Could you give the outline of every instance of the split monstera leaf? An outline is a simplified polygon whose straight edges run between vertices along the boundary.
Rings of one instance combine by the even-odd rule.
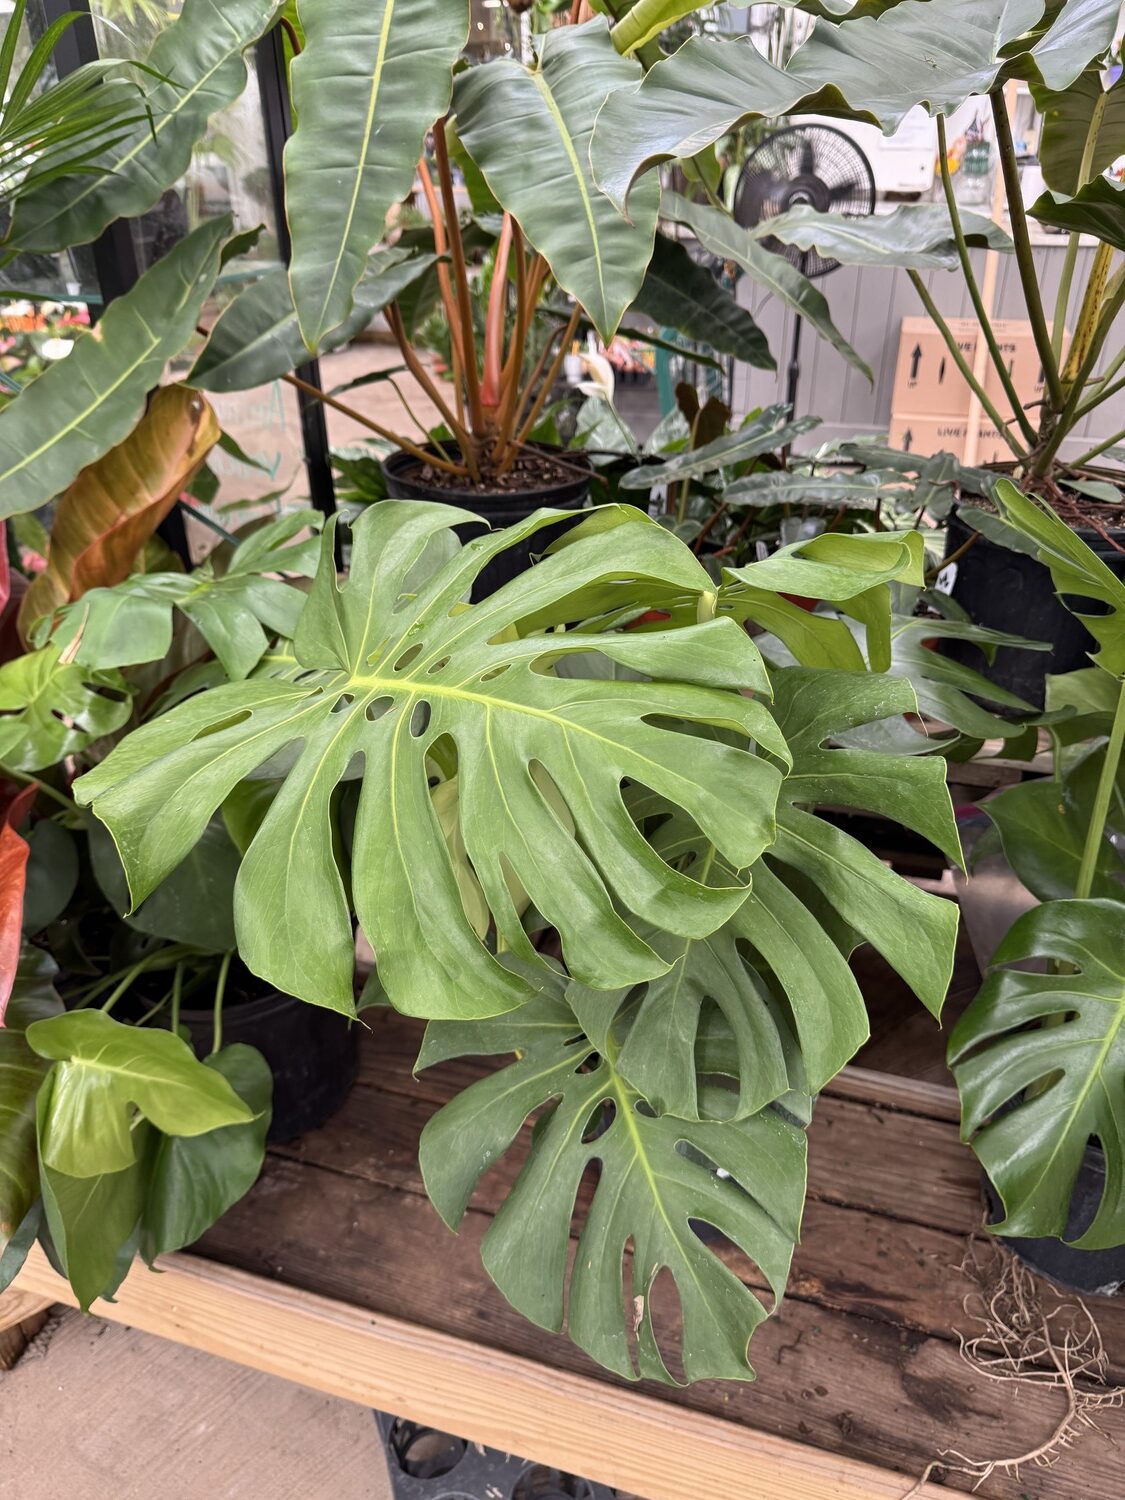
[[[384,996],[400,1010],[430,1018],[422,1065],[470,1053],[517,1058],[452,1102],[428,1128],[421,1156],[430,1194],[451,1225],[463,1214],[479,1175],[537,1115],[531,1156],[485,1244],[485,1266],[515,1306],[545,1327],[560,1328],[618,1374],[660,1379],[750,1376],[746,1340],[782,1291],[800,1220],[809,1100],[866,1038],[866,1014],[846,959],[858,942],[873,941],[936,1015],[950,976],[957,918],[951,905],[911,887],[815,810],[827,802],[908,819],[955,859],[960,851],[939,761],[834,745],[853,728],[914,710],[910,686],[863,670],[768,669],[740,623],[748,597],[768,599],[792,581],[785,560],[731,574],[718,592],[691,552],[661,526],[625,506],[600,507],[575,523],[532,568],[480,603],[466,603],[481,571],[501,550],[559,525],[556,511],[460,546],[451,532],[468,518],[449,506],[390,501],[373,505],[351,526],[351,574],[337,579],[333,523],[292,643],[246,678],[194,696],[133,733],[75,788],[111,831],[137,904],[184,859],[217,810],[252,786],[268,787],[260,817],[241,830],[235,909],[239,951],[253,971],[312,1002],[353,1011],[354,915],[375,951]],[[917,573],[916,543],[889,535],[790,550],[793,570],[856,605],[878,639],[890,581]],[[748,1289],[722,1261],[707,1235],[729,1238],[758,1266],[773,1297]],[[579,1181],[592,1161],[602,1170],[568,1278],[569,1228]],[[673,1329],[649,1300],[663,1268],[679,1286],[682,1322]],[[636,1352],[623,1336],[624,1261],[631,1263]],[[532,941],[543,923],[558,930],[565,972]],[[656,1329],[680,1345],[674,1360]]]

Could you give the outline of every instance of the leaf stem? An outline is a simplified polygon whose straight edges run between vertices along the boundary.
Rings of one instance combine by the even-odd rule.
[[[171,1029],[174,1035],[179,1035],[180,1015],[182,998],[184,965],[182,961],[176,964],[173,978],[171,1020]]]
[[[222,1009],[230,966],[233,958],[233,950],[228,950],[223,955],[216,983],[213,1018],[213,1039],[211,1056],[220,1051],[222,1046]]]
[[[1052,347],[1057,362],[1061,365],[1065,327],[1081,235],[1075,230],[1069,235],[1056,303],[1054,322],[1052,330]],[[1096,102],[1087,135],[1080,164],[1076,190],[1080,190],[1091,177],[1094,155],[1105,111],[1107,95],[1103,90]]]
[[[980,402],[982,408],[1018,459],[1023,459],[1028,455],[1011,433],[1007,424],[966,361],[947,322],[938,309],[930,293],[916,270],[909,269],[908,274],[930,318],[938,328],[959,370]]]
[[[1056,412],[1065,404],[1058,366],[1053,350],[1034,264],[1034,257],[1023,200],[1017,161],[1005,94],[1003,87],[993,89],[990,93],[1000,164],[1004,179],[1011,228],[1018,270],[1036,345],[1043,366],[1049,398]]]
[[[980,326],[994,365],[1024,436],[1029,445],[1035,445],[1036,434],[1024,410],[1011,375],[1001,353],[973,268],[949,168],[945,115],[939,114],[937,120],[939,156],[942,181],[963,276]]]
[[[1119,443],[1125,441],[1125,429],[1122,429],[1099,443],[1075,460],[1074,467],[1080,467],[1090,462],[1108,449]],[[1124,380],[1121,385],[1125,385]]]
[[[1125,741],[1125,677],[1119,681],[1117,704],[1085,842],[1075,892],[1076,899],[1087,899],[1091,893],[1096,869],[1097,857],[1103,841],[1109,808]]]

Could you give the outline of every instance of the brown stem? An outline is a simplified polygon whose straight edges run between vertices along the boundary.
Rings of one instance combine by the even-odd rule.
[[[960,560],[976,543],[980,539],[981,533],[974,531],[954,552],[947,557],[935,568],[928,571],[925,576],[927,581],[938,576],[948,566]]]
[[[431,217],[433,227],[435,252],[440,257],[437,267],[438,283],[450,332],[455,371],[459,362],[462,369],[465,362],[460,313],[450,274],[449,266],[445,259],[448,255],[448,243],[441,209],[429,170],[429,165],[424,156],[419,161],[418,172]],[[460,383],[458,379],[458,401],[461,397]]]
[[[459,306],[463,353],[463,369],[472,433],[482,433],[486,426],[482,408],[479,378],[476,361],[476,349],[471,310],[471,300],[463,241],[455,202],[453,182],[445,134],[445,119],[435,126],[434,139],[439,181]]]
[[[348,406],[297,376],[288,374],[281,376],[283,382],[350,418],[429,465],[460,475],[465,473],[465,468],[439,458],[377,423],[362,413]]]
[[[728,511],[728,504],[724,501],[712,513],[697,535],[692,545],[692,550],[698,555],[704,541],[718,522]]]
[[[553,388],[563,364],[563,360],[576,331],[582,314],[581,306],[576,305],[566,326],[557,352],[548,369],[539,392],[527,416],[523,421],[517,436],[520,443],[524,442],[533,428]],[[499,472],[506,472],[511,465],[511,455]]]
[[[279,21],[280,28],[285,31],[291,46],[294,56],[298,56],[302,53],[303,49],[296,29],[288,18],[282,16]]]
[[[502,375],[503,394],[497,428],[497,439],[493,449],[493,461],[498,462],[512,437],[520,393],[526,342],[534,306],[522,234],[517,223],[514,228],[516,259],[517,306],[510,346]]]
[[[470,433],[460,424],[421,362],[411,345],[399,310],[393,302],[384,310],[388,325],[410,372],[432,401],[460,444],[465,461],[474,478],[478,478],[473,442]]]

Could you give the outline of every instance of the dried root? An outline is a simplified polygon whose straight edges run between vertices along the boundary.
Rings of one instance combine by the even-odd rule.
[[[1125,1388],[1108,1384],[1109,1361],[1094,1317],[1080,1298],[1062,1294],[1040,1280],[1013,1255],[995,1245],[983,1264],[974,1241],[960,1270],[973,1282],[973,1290],[965,1297],[964,1311],[980,1330],[969,1338],[959,1334],[962,1357],[975,1374],[994,1381],[1041,1385],[1060,1391],[1066,1405],[1052,1433],[1034,1448],[1015,1456],[984,1459],[972,1458],[956,1450],[943,1450],[901,1500],[910,1500],[920,1494],[936,1469],[971,1477],[974,1492],[997,1471],[1014,1477],[1028,1464],[1051,1467],[1085,1430],[1096,1429],[1098,1412],[1123,1406]]]

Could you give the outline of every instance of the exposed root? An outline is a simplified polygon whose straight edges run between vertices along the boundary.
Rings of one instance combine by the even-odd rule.
[[[1084,1302],[1076,1296],[1066,1296],[1040,1280],[1012,1254],[994,1245],[986,1263],[978,1258],[978,1242],[972,1242],[960,1269],[974,1284],[964,1301],[965,1313],[981,1330],[970,1337],[959,1334],[961,1356],[976,1375],[995,1381],[1044,1386],[1060,1391],[1066,1404],[1054,1429],[1042,1443],[1018,1455],[985,1459],[971,1457],[955,1449],[943,1449],[901,1500],[914,1500],[936,1470],[969,1476],[974,1492],[997,1471],[1015,1478],[1026,1464],[1050,1468],[1086,1429],[1098,1430],[1097,1413],[1125,1404],[1125,1387],[1108,1385],[1109,1361],[1095,1319]]]

